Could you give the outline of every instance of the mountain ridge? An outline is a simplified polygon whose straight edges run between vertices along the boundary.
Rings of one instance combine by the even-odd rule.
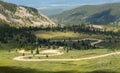
[[[55,26],[55,23],[51,21],[48,17],[37,11],[39,10],[36,9],[31,7],[23,6],[19,6],[14,4],[8,3],[1,1],[0,2],[0,19],[11,24],[12,26],[27,27],[32,26],[33,27],[48,26]]]
[[[119,6],[120,8],[120,3],[108,3],[108,4],[92,5],[86,5],[82,6],[69,10],[57,15],[51,17],[51,19],[55,21],[56,23],[67,24],[75,24],[86,23],[97,24],[101,25],[99,24],[113,24],[117,22],[119,22],[120,16],[120,11]]]

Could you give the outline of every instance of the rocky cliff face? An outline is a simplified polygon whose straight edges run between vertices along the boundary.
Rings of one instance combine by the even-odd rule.
[[[35,27],[46,26],[55,26],[55,23],[53,22],[47,17],[41,13],[39,12],[34,8],[23,6],[17,6],[17,5],[4,2],[0,1],[0,19],[6,22],[11,23],[12,26],[28,27],[31,26]]]

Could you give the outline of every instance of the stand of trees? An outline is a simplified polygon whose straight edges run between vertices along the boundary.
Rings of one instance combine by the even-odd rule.
[[[96,34],[100,34],[98,35],[102,34],[111,36],[111,38],[108,38],[109,42],[112,42],[113,40],[110,39],[113,38],[117,38],[114,41],[117,42],[118,42],[120,34],[120,32],[115,32],[105,30],[107,29],[102,29],[91,27],[93,26],[79,25],[66,26],[62,27],[61,26],[53,27],[49,27],[51,26],[45,27],[27,27],[17,28],[8,26],[6,23],[1,23],[0,25],[2,24],[5,26],[1,26],[0,29],[0,42],[3,43],[8,43],[12,41],[12,42],[20,44],[19,45],[19,47],[32,46],[34,46],[35,49],[36,36],[31,32],[40,31],[51,31],[55,32],[58,31],[62,32],[73,31],[75,34],[76,32],[79,33]],[[38,39],[38,43],[40,43],[37,45],[43,46],[47,46],[49,48],[53,47],[53,48],[61,46],[64,46],[66,50],[67,49],[69,49],[67,48],[72,49],[72,48],[79,49],[85,49],[96,48],[95,46],[91,46],[90,43],[91,41],[89,40],[79,41],[79,38],[77,41],[71,40],[73,39],[68,38],[68,40],[62,39],[64,40],[59,41],[59,40],[57,41],[49,39]],[[32,53],[32,49],[34,48],[29,48],[31,49],[31,53]]]
[[[5,26],[1,26],[0,29],[0,42],[4,44],[10,43],[14,43],[20,45],[17,47],[25,47],[27,45],[32,45],[35,41],[36,38],[35,35],[30,32],[31,31],[26,28],[19,28],[11,27],[5,24],[8,24],[6,23],[1,23]]]
[[[62,32],[73,31],[74,33],[78,32],[76,33],[81,33],[94,34],[101,34],[113,36],[120,36],[119,32],[120,34],[120,31],[118,32],[109,31],[105,29],[96,28],[91,25],[80,24],[82,25],[78,25],[66,26],[60,26],[60,25],[56,27],[49,27],[51,26],[45,27],[32,27],[27,29],[31,29],[33,31],[51,31],[55,32],[58,31]]]

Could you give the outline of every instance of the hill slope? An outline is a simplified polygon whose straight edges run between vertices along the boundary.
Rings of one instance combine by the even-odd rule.
[[[94,5],[87,5],[83,6],[67,11],[66,11],[62,13],[51,17],[51,19],[58,23],[69,24],[78,24],[82,23],[86,22],[84,23],[100,24],[109,24],[117,21],[118,23],[120,19],[120,3],[112,3],[110,4]]]
[[[35,26],[33,27],[44,25],[42,26],[55,25],[55,23],[51,21],[51,20],[41,13],[40,13],[35,9],[30,7],[22,6],[18,6],[14,4],[8,3],[1,1],[0,2],[0,20],[2,20],[6,22],[11,23],[12,26],[24,26],[28,27],[31,26]]]

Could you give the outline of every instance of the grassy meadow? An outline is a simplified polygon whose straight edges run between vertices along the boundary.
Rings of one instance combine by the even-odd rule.
[[[0,50],[0,73],[119,73],[120,71],[120,65],[119,67],[120,61],[120,55],[116,55],[100,58],[93,59],[89,60],[79,61],[61,62],[30,62],[14,61],[13,59],[14,57],[22,55],[23,54],[14,53],[16,52],[10,53],[6,50]],[[98,49],[94,50],[73,50],[68,53],[68,55],[65,55],[67,54],[60,56],[64,58],[68,57],[67,58],[71,57],[71,55],[75,57],[79,57],[78,56],[82,57],[93,56],[90,54],[96,53],[93,55],[99,55],[99,54],[115,52],[116,51],[112,51],[105,49]],[[58,56],[59,58],[61,57],[59,56]],[[53,58],[55,58],[54,56]]]
[[[90,38],[94,38],[103,39],[107,37],[108,37],[110,36],[103,35],[91,34],[81,33],[67,32],[60,32],[56,31],[58,32],[46,31],[38,31],[33,33],[35,34],[37,38],[44,39],[66,39],[70,38],[73,39],[77,39]]]
[[[116,1],[114,0],[109,2],[112,4],[101,4],[103,3],[107,3],[107,1],[103,2],[98,1],[100,2],[97,3],[91,0],[91,2],[86,0],[73,0],[74,1],[70,0],[49,0],[52,2],[50,2],[46,0],[40,0],[40,1],[42,5],[38,4],[34,2],[31,0],[26,1],[20,0],[20,1],[25,4],[20,5],[22,3],[20,2],[14,2],[18,4],[18,5],[14,4],[12,4],[14,0],[0,0],[0,73],[120,73],[120,3],[111,3]],[[42,13],[38,10],[42,10],[42,12],[53,14],[48,17]],[[88,5],[82,6],[81,4],[87,4],[94,4],[92,5]],[[38,5],[42,6],[41,7],[36,9],[33,7],[38,7]],[[80,7],[74,9],[75,6],[79,6],[80,5]],[[47,12],[43,10],[49,9],[48,12]],[[23,6],[27,5],[32,7]],[[31,2],[29,5],[28,1]],[[70,10],[69,11],[70,8],[74,8]],[[67,2],[67,5],[64,3]],[[69,5],[69,4],[73,4],[74,5]],[[47,7],[45,6],[43,5],[47,5]],[[57,12],[58,10],[58,14],[56,14]],[[59,11],[61,11],[60,15]],[[81,3],[80,3],[78,2],[81,1]],[[44,2],[41,1],[46,1]],[[56,10],[54,11],[51,10]]]
[[[22,54],[16,53],[14,49],[13,49],[11,53],[9,53],[9,49],[16,48],[14,47],[20,46],[14,43],[9,43],[7,44],[1,44],[0,47],[0,73],[120,73],[120,55],[114,55],[106,57],[93,59],[89,60],[76,61],[62,62],[64,61],[60,62],[54,61],[55,62],[50,61],[52,62],[41,61],[43,62],[30,62],[16,61],[12,59],[19,56],[22,56]],[[100,34],[95,34],[79,33],[75,33],[71,31],[67,32],[62,32],[58,31],[54,32],[50,31],[37,31],[33,33],[35,34],[37,38],[42,39],[61,39],[61,40],[70,38],[75,39],[93,38],[105,40],[103,39],[107,38],[111,36]],[[32,57],[32,59],[39,59],[37,58],[44,59],[69,59],[82,58],[89,57],[106,54],[113,52],[120,51],[120,50],[111,50],[105,47],[106,48],[101,48],[91,49],[93,48],[86,50],[77,50],[73,49],[68,51],[70,52],[66,53],[66,51],[62,50],[64,53],[63,55],[53,56],[49,56],[48,58],[44,57]],[[107,42],[108,43],[104,42],[105,43],[100,43],[97,45],[107,46],[107,47],[111,45],[111,44],[114,45],[116,44],[113,42],[111,43]],[[43,47],[42,46],[42,50],[46,50],[48,48],[44,48],[47,46]]]

